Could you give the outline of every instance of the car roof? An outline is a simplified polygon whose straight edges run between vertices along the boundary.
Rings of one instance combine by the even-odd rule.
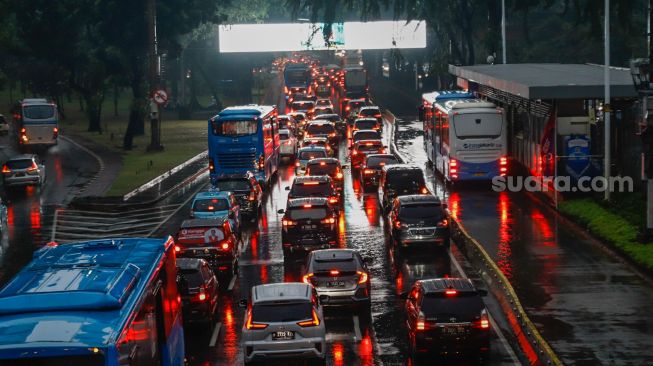
[[[180,226],[181,229],[189,228],[208,227],[221,227],[228,219],[225,217],[216,217],[218,218],[204,219],[190,219],[184,220]]]
[[[411,164],[394,164],[390,165],[387,165],[383,167],[384,172],[385,171],[394,170],[418,170],[422,171],[422,170],[419,166]]]
[[[203,191],[205,192],[201,192],[197,193],[194,199],[197,200],[197,199],[218,198],[229,198],[229,197],[234,194],[230,191]]]
[[[307,137],[302,141],[313,141],[311,140],[320,141],[328,141],[328,138],[323,136],[310,136],[312,137]]]
[[[331,158],[327,157],[328,158],[315,158],[310,160],[307,164],[311,164],[311,165],[315,164],[319,164],[320,162],[331,163],[335,163],[339,164],[339,160],[335,158]]]
[[[293,198],[288,200],[287,204],[287,208],[296,208],[304,206],[302,205],[324,206],[328,206],[328,202],[327,198],[323,197],[306,197],[304,198]]]
[[[292,300],[301,300],[310,301],[312,296],[312,286],[299,282],[287,282],[283,283],[276,283],[259,285],[252,287],[252,303],[255,304],[263,302],[285,301]]]
[[[176,265],[179,269],[188,270],[194,269],[198,271],[201,266],[203,261],[205,263],[204,259],[198,258],[190,258],[184,257],[182,258],[176,258]]]
[[[401,205],[421,204],[425,203],[442,204],[439,198],[431,194],[416,194],[414,195],[410,195],[400,196],[396,198]]]
[[[476,289],[472,283],[470,279],[464,278],[435,278],[433,279],[428,279],[418,280],[417,283],[420,284],[425,294],[440,293],[452,289],[456,290],[459,292],[476,292]]]
[[[330,177],[326,175],[309,175],[307,176],[296,176],[293,182],[293,184],[298,183],[298,184],[302,184],[306,182],[317,181],[322,182],[326,182],[331,181],[331,177]]]
[[[7,161],[25,160],[30,159],[32,159],[37,155],[33,154],[22,154],[11,157]]]

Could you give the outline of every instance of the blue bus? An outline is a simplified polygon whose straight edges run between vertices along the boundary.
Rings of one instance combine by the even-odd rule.
[[[276,107],[272,106],[248,105],[230,107],[225,109],[209,120],[208,143],[210,176],[213,186],[219,176],[252,172],[263,187],[268,187],[272,177],[277,172],[279,165],[279,151],[280,147],[279,128],[276,118],[278,114]]]
[[[312,80],[312,74],[310,66],[304,63],[287,63],[284,69],[284,91],[287,99],[291,94],[300,93],[309,94],[310,92],[309,88]]]
[[[479,99],[471,98],[445,98],[437,101],[423,111],[425,126],[425,146],[429,160],[436,171],[440,172],[448,182],[479,180],[490,180],[496,176],[505,176],[508,170],[507,145],[507,125],[504,111],[493,104]]]
[[[467,99],[474,98],[473,93],[457,90],[447,90],[445,91],[436,91],[422,94],[422,103],[419,108],[419,119],[423,125],[423,137],[424,147],[427,157],[429,163],[433,164],[436,157],[434,149],[436,136],[434,127],[434,118],[435,108],[434,104],[439,101],[458,99]]]
[[[184,337],[182,325],[181,302],[176,283],[176,263],[173,238],[149,239],[139,238],[98,240],[61,245],[52,243],[35,252],[32,261],[17,274],[0,292],[0,366],[108,366],[149,365],[184,366]]]

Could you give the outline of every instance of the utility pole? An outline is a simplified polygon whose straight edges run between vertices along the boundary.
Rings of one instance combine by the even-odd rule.
[[[610,93],[610,0],[604,0],[604,42],[605,40],[604,49],[604,103],[603,107],[604,121],[604,135],[605,139],[604,144],[604,172],[606,188],[604,192],[604,200],[609,200],[610,198],[609,181],[611,173],[611,125],[610,121],[611,113],[611,107],[610,102],[611,98]]]
[[[159,68],[157,44],[156,17],[156,0],[146,0],[148,43],[148,59],[149,97],[151,102],[155,91],[159,88],[160,84],[159,75]],[[148,151],[159,151],[163,149],[161,142],[161,112],[157,109],[151,108],[149,115],[151,124],[151,141],[148,147]],[[153,103],[148,104],[153,106]]]
[[[502,8],[501,26],[502,40],[502,63],[505,64],[507,63],[506,48],[506,25],[505,4],[505,0],[502,0],[501,4]]]
[[[653,116],[649,116],[649,112],[653,113],[653,111],[649,111],[649,109],[653,109],[653,106],[649,106],[647,105],[653,82],[653,35],[651,32],[651,25],[653,22],[653,0],[649,0],[648,11],[647,33],[649,57],[648,68],[648,84],[647,93],[643,95],[643,115],[645,119],[645,130],[650,134],[653,129]],[[653,233],[653,172],[652,174],[649,168],[646,175],[647,181],[647,218],[646,231],[645,235],[650,238]],[[651,165],[651,151],[647,151],[645,157],[645,164]],[[645,146],[645,149],[650,149],[652,146]]]

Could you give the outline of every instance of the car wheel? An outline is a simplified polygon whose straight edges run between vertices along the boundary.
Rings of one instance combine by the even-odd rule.
[[[309,363],[309,365],[314,366],[325,366],[326,364],[326,357],[322,357],[324,358],[319,358],[311,360]]]

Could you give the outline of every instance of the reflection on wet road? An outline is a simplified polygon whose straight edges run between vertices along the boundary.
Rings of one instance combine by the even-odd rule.
[[[653,321],[651,317],[653,302],[653,285],[643,280],[619,261],[608,255],[589,238],[564,224],[552,210],[538,205],[521,193],[494,193],[490,186],[456,187],[452,190],[446,189],[439,177],[435,178],[431,169],[425,169],[437,195],[447,198],[452,215],[460,219],[468,232],[482,244],[510,280],[529,316],[565,363],[579,365],[638,365],[650,363],[648,355],[653,347]],[[427,167],[419,121],[399,123],[398,148],[407,159],[421,166]]]

